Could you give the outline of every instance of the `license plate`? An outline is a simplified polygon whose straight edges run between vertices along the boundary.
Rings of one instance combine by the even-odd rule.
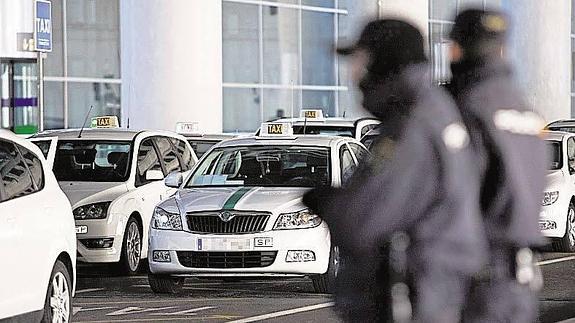
[[[197,241],[197,247],[198,251],[241,251],[252,250],[252,246],[251,239],[239,238],[198,238]]]
[[[84,225],[82,226],[76,226],[76,234],[84,234],[88,233],[88,227]]]
[[[254,238],[254,247],[273,247],[273,238],[271,237],[256,237],[258,238]]]

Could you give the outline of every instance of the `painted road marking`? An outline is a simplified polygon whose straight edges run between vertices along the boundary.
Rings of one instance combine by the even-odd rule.
[[[73,315],[75,315],[79,312],[95,311],[102,310],[110,309],[114,309],[114,307],[107,307],[89,308],[77,307],[73,307]]]
[[[75,293],[77,294],[86,293],[100,291],[106,290],[103,288],[91,288],[93,289],[89,289],[77,290]]]
[[[219,315],[214,315],[212,316],[198,317],[194,317],[176,318],[170,317],[168,321],[194,321],[205,322],[208,320],[228,320],[238,318],[237,316]],[[111,320],[104,320],[82,321],[76,321],[76,323],[99,323],[122,322],[166,322],[166,318],[147,318],[143,319],[124,319],[109,321]]]
[[[324,303],[315,305],[308,306],[277,312],[256,316],[233,321],[228,323],[246,323],[255,322],[278,317],[291,315],[304,312],[312,311],[325,308],[332,307],[336,304],[333,302]]]
[[[152,300],[148,301],[140,300],[135,301],[135,300],[118,301],[106,302],[100,302],[80,303],[74,302],[74,305],[81,306],[86,306],[97,305],[95,306],[104,305],[127,304],[131,304],[135,303],[140,304],[161,303],[165,303],[167,302],[171,303],[188,302],[197,302],[220,301],[237,301],[239,298],[203,298],[201,299],[174,299]],[[259,299],[257,298],[242,298],[242,300],[255,299]]]
[[[575,260],[575,256],[569,256],[567,257],[559,258],[542,261],[536,263],[537,265],[542,266],[557,263],[573,260]]]
[[[211,309],[215,309],[217,307],[207,306],[206,307],[202,307],[193,309],[185,310],[176,312],[168,313],[153,313],[149,315],[171,316],[180,316],[193,315],[193,316],[197,315],[197,311],[198,312]]]
[[[123,309],[118,310],[108,314],[105,315],[108,316],[117,316],[121,315],[138,314],[155,311],[160,311],[178,308],[175,306],[166,307],[152,308],[143,308],[132,306],[130,306]]]

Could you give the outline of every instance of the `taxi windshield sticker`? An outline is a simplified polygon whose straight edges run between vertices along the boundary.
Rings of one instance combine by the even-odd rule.
[[[101,117],[96,117],[91,119],[91,128],[118,128],[119,124],[117,116],[103,116]]]

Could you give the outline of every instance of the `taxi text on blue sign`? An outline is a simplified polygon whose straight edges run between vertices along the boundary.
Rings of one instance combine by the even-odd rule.
[[[43,0],[35,0],[35,20],[34,25],[35,47],[36,51],[48,52],[52,52],[52,21],[51,2]]]

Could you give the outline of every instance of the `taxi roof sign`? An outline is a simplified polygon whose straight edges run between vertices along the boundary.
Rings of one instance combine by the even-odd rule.
[[[182,134],[198,134],[199,132],[199,122],[178,122],[176,125],[176,132]]]
[[[293,137],[293,128],[291,123],[281,122],[271,122],[269,123],[263,123],[261,126],[260,137]]]
[[[118,128],[119,126],[118,116],[101,116],[99,117],[95,117],[91,119],[91,128]]]
[[[302,109],[300,113],[300,117],[303,118],[311,120],[322,120],[324,119],[323,110],[319,109]]]

